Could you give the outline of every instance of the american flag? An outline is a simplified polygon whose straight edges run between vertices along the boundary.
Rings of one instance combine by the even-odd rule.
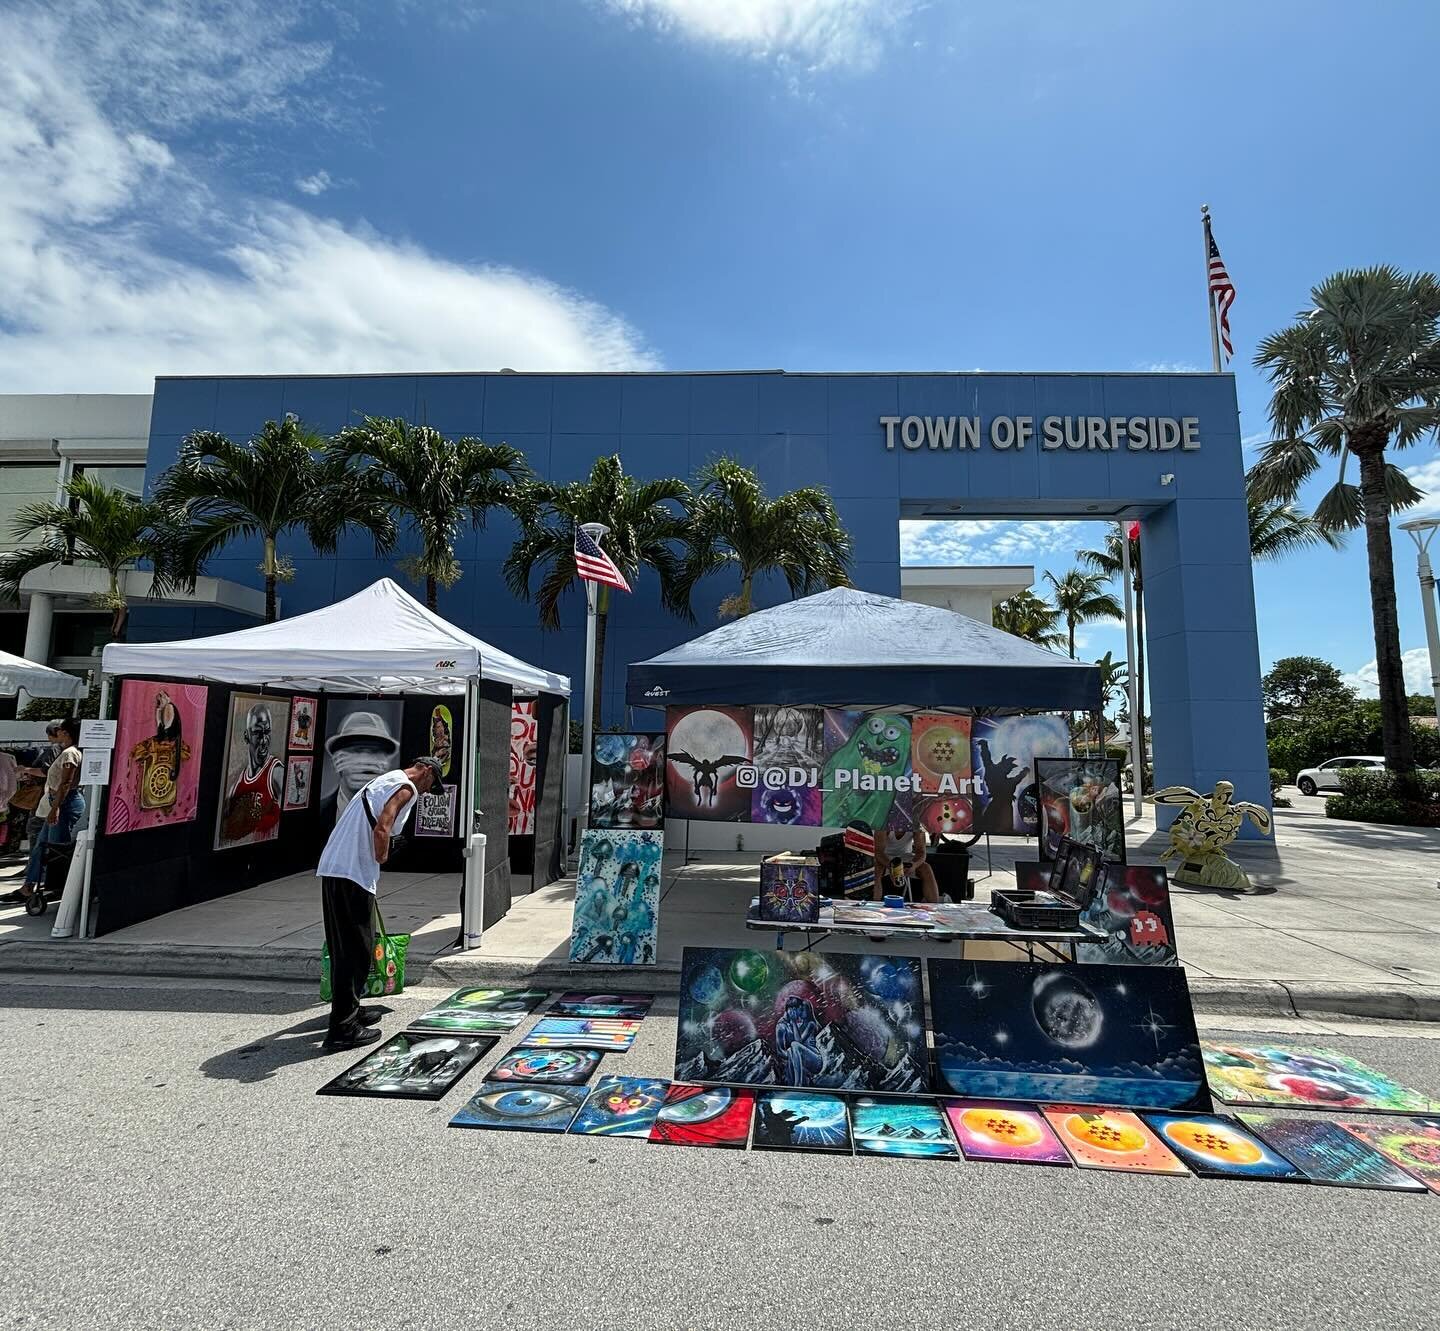
[[[1208,279],[1210,300],[1218,306],[1220,336],[1227,360],[1233,357],[1233,348],[1228,314],[1236,293],[1212,233],[1208,214],[1205,219],[1205,225],[1208,253]]]
[[[632,589],[613,561],[578,524],[575,530],[573,555],[577,573],[582,580],[595,582],[610,586],[629,593]]]

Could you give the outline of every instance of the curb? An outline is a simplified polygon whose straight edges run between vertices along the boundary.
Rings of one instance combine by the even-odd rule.
[[[319,991],[319,956],[309,949],[243,948],[56,941],[49,943],[23,942],[0,943],[0,980],[42,980],[45,975],[92,976],[98,983],[132,978],[190,980],[248,980]],[[1440,1023],[1440,987],[1368,985],[1338,982],[1192,977],[1187,980],[1196,1013],[1207,1015],[1258,1015],[1284,1018],[1331,1017]],[[662,996],[679,995],[680,970],[673,962],[646,969],[572,965],[568,961],[499,956],[476,951],[447,952],[407,967],[407,988],[444,985],[527,986],[605,991],[635,987]]]

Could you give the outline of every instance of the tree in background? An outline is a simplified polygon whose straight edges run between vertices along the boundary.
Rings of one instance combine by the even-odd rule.
[[[306,429],[293,415],[280,422],[269,421],[247,444],[237,444],[215,431],[195,431],[182,441],[176,463],[161,475],[153,499],[184,527],[179,546],[180,567],[192,576],[232,540],[259,537],[263,545],[259,570],[264,578],[266,602],[265,623],[275,621],[277,583],[293,578],[293,566],[278,550],[284,535],[299,530],[318,553],[333,553],[343,531],[355,526],[372,534],[378,554],[389,553],[396,533],[383,495],[346,467],[343,459],[327,451],[324,438]]]
[[[1063,647],[1067,641],[1059,626],[1060,612],[1048,602],[1028,589],[997,602],[992,610],[992,624],[995,628],[1049,649]]]
[[[1330,663],[1314,656],[1293,656],[1277,660],[1261,681],[1266,720],[1273,724],[1299,718],[1316,716],[1324,712],[1351,708],[1359,701],[1355,690],[1345,683],[1338,669]]]
[[[1086,572],[1102,574],[1106,580],[1123,577],[1125,553],[1123,542],[1128,540],[1132,590],[1133,596],[1136,675],[1140,712],[1144,716],[1147,684],[1146,665],[1144,590],[1139,522],[1126,521],[1107,529],[1102,548],[1080,550],[1075,553],[1080,566]],[[1142,776],[1148,764],[1146,751],[1147,739],[1142,722],[1138,735],[1140,764]]]
[[[852,540],[840,521],[828,492],[820,487],[804,487],[770,499],[754,470],[729,457],[720,457],[706,464],[697,474],[685,529],[685,576],[687,591],[703,577],[731,568],[739,574],[739,591],[720,602],[721,617],[741,617],[752,611],[754,578],[774,570],[784,577],[793,598],[847,584]]]
[[[356,480],[379,497],[394,520],[408,521],[420,538],[420,552],[400,561],[407,575],[423,582],[427,608],[438,609],[438,586],[451,587],[460,579],[462,569],[454,548],[460,532],[466,526],[483,529],[490,510],[514,508],[518,484],[530,474],[521,451],[507,444],[489,444],[467,436],[452,441],[428,425],[414,425],[404,420],[368,417],[361,425],[345,428],[333,441],[332,452]]]
[[[123,640],[129,615],[122,576],[144,559],[153,566],[152,595],[164,595],[171,586],[188,580],[176,574],[177,531],[162,505],[141,500],[94,477],[79,474],[63,487],[67,503],[39,502],[22,506],[15,515],[11,535],[18,543],[36,538],[34,543],[0,556],[0,599],[18,599],[24,575],[52,564],[91,564],[105,571],[107,588],[92,599],[111,613],[110,639]]]
[[[1312,290],[1313,307],[1294,324],[1261,341],[1254,364],[1268,372],[1273,387],[1270,414],[1275,436],[1250,474],[1256,495],[1263,500],[1295,503],[1304,483],[1320,469],[1322,457],[1339,458],[1339,479],[1314,508],[1314,520],[1327,532],[1365,527],[1386,767],[1403,777],[1415,768],[1401,657],[1390,528],[1390,515],[1423,497],[1400,468],[1386,461],[1387,448],[1403,449],[1440,432],[1440,279],[1429,273],[1408,275],[1384,266],[1337,273]],[[1352,454],[1359,465],[1359,486],[1346,483],[1346,463]]]
[[[1076,567],[1057,579],[1052,571],[1044,574],[1054,589],[1054,605],[1067,626],[1068,655],[1072,660],[1076,657],[1075,643],[1076,629],[1080,624],[1105,619],[1124,620],[1123,607],[1113,594],[1103,590],[1107,579],[1103,574],[1086,572]]]
[[[1343,543],[1343,533],[1325,528],[1315,517],[1305,514],[1292,503],[1264,498],[1264,482],[1255,480],[1253,469],[1246,477],[1247,513],[1251,556],[1254,561],[1275,561],[1301,549],[1323,544],[1339,550]]]
[[[633,587],[643,567],[658,574],[661,602],[669,611],[692,621],[679,546],[684,536],[683,505],[690,497],[689,487],[678,477],[640,483],[625,474],[618,454],[597,458],[586,480],[562,484],[534,479],[518,487],[514,503],[523,530],[502,567],[507,586],[516,597],[536,600],[542,628],[559,628],[563,595],[579,583],[573,557],[575,526],[598,521],[611,529],[601,545]],[[599,730],[610,588],[600,586],[597,600],[596,671],[591,708],[595,730]],[[540,571],[539,587],[532,593],[531,578]]]

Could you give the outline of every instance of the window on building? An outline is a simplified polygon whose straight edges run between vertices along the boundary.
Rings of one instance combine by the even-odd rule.
[[[13,540],[12,531],[16,516],[23,506],[37,502],[51,503],[55,500],[59,476],[59,464],[53,461],[40,463],[0,462],[0,551],[14,550],[25,543]]]
[[[112,488],[124,491],[137,497],[143,497],[146,471],[145,466],[111,465],[87,465],[74,467],[75,475],[83,474],[99,480]]]

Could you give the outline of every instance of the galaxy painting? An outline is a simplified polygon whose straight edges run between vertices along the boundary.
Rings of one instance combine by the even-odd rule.
[[[1162,867],[1107,862],[1099,867],[1094,891],[1081,915],[1082,922],[1104,932],[1104,941],[1078,943],[1076,950],[1076,961],[1088,964],[1153,965],[1177,965],[1177,956],[1166,869]]]
[[[518,1047],[526,1049],[545,1048],[588,1049],[603,1052],[624,1052],[630,1048],[641,1025],[640,1021],[598,1018],[542,1017],[535,1026],[519,1043]]]
[[[967,1099],[945,1099],[942,1104],[965,1159],[1050,1165],[1068,1167],[1071,1163],[1069,1156],[1045,1117],[1036,1106]]]
[[[592,782],[589,826],[601,829],[650,829],[663,826],[665,794],[665,738],[663,734],[636,734],[602,733],[594,736],[592,754]]]
[[[569,1129],[572,1134],[640,1138],[648,1139],[657,1116],[670,1086],[668,1079],[607,1076],[600,1079]]]
[[[663,832],[654,830],[621,831],[588,829],[582,834],[573,910],[569,960],[581,964],[654,965],[657,955],[661,875],[664,846]]]
[[[519,1048],[506,1053],[485,1075],[488,1081],[514,1081],[544,1083],[580,1084],[588,1080],[603,1059],[603,1054],[595,1050],[558,1048],[552,1049],[533,1049]]]
[[[553,1016],[624,1019],[640,1019],[646,1016],[654,1000],[653,994],[630,992],[599,992],[572,991],[561,994],[547,1014]]]
[[[665,1144],[698,1145],[743,1149],[747,1143],[756,1093],[750,1090],[725,1087],[712,1088],[676,1083],[670,1086],[650,1133],[650,1141]]]
[[[450,1120],[449,1126],[464,1128],[485,1128],[562,1133],[566,1132],[587,1099],[587,1090],[583,1087],[487,1081]]]
[[[1339,1186],[1415,1192],[1424,1192],[1426,1186],[1344,1127],[1315,1115],[1289,1115],[1265,1111],[1244,1111],[1238,1117],[1270,1146],[1300,1168],[1311,1182]]]
[[[850,1154],[852,1149],[849,1109],[844,1096],[830,1092],[787,1090],[761,1091],[756,1095],[751,1146],[756,1149],[806,1150]]]
[[[1044,1106],[1043,1113],[1077,1166],[1122,1172],[1181,1175],[1189,1173],[1184,1163],[1133,1112],[1080,1105]]]
[[[850,1109],[856,1154],[911,1158],[958,1159],[958,1153],[945,1124],[944,1116],[935,1100],[861,1096],[854,1099]]]
[[[962,1097],[1208,1111],[1211,1107],[1185,973],[1177,967],[1053,965],[931,959],[928,964],[936,1066],[943,1087]]]
[[[510,990],[487,988],[465,988],[456,991],[439,1005],[415,1018],[410,1024],[412,1029],[430,1031],[455,1031],[504,1034],[514,1030],[549,996],[549,991],[536,989]]]
[[[1426,1094],[1403,1087],[1351,1057],[1325,1049],[1223,1044],[1206,1041],[1202,1049],[1211,1090],[1230,1104],[1299,1107],[1422,1115],[1436,1112],[1440,1106]]]
[[[438,1100],[496,1043],[496,1039],[466,1035],[439,1035],[406,1032],[388,1039],[371,1053],[320,1088],[316,1094]]]
[[[1341,1126],[1424,1183],[1434,1192],[1440,1193],[1440,1128],[1430,1124],[1409,1124],[1398,1126],[1392,1124],[1344,1122]]]
[[[1067,755],[1071,738],[1066,720],[1058,715],[1014,715],[974,719],[971,726],[973,779],[976,804],[976,830],[1002,836],[1037,836],[1040,830],[1040,808],[1035,772],[1035,755]]]
[[[929,1090],[921,978],[917,959],[867,955],[686,948],[683,953],[675,1073],[677,1081],[899,1093]]]
[[[1304,1181],[1304,1174],[1288,1160],[1233,1119],[1212,1115],[1181,1115],[1146,1112],[1142,1116],[1147,1125],[1198,1175],[1220,1178],[1242,1179],[1246,1178],[1277,1181]]]

